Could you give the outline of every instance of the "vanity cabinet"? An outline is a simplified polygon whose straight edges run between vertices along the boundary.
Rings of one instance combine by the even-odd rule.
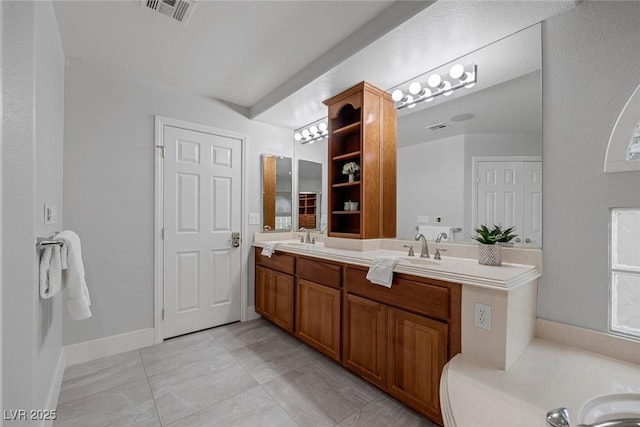
[[[298,272],[296,284],[295,327],[294,335],[300,339],[332,359],[339,361],[341,345],[340,341],[341,333],[341,265],[300,257],[298,261]]]
[[[293,333],[294,307],[294,276],[287,273],[294,273],[295,258],[289,255],[281,254],[273,254],[271,259],[256,253],[255,284],[255,310],[264,317],[288,332]]]
[[[332,237],[357,238],[362,239],[396,237],[396,178],[397,120],[395,107],[388,93],[365,82],[362,82],[323,102],[328,108],[329,133],[328,150],[329,163],[328,167],[329,189],[328,235]],[[350,162],[354,162],[361,168],[353,180],[349,180],[348,175],[343,174],[343,166]]]

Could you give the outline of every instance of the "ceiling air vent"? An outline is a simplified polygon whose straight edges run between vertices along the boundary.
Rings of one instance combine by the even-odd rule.
[[[192,14],[195,7],[195,0],[142,0],[142,3],[148,8],[154,10],[179,22],[187,24]]]
[[[434,131],[447,128],[447,127],[448,126],[443,123],[438,123],[432,125],[426,126],[426,129],[433,131]]]

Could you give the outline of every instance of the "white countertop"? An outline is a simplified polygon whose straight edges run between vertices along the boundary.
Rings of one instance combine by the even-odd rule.
[[[546,427],[545,417],[548,411],[561,407],[568,407],[573,425],[578,425],[581,406],[590,399],[602,395],[633,392],[640,393],[640,365],[626,362],[536,338],[515,363],[506,371],[481,365],[462,354],[455,356],[446,366],[442,376],[441,391],[442,409],[446,427]]]
[[[394,268],[394,272],[407,274],[468,285],[477,286],[507,291],[532,281],[540,277],[541,273],[535,266],[529,265],[504,263],[500,266],[488,266],[480,264],[474,259],[443,256],[441,261],[433,261],[429,265],[399,264]],[[296,240],[281,240],[276,242],[276,250],[301,255],[311,256],[323,259],[353,264],[368,267],[377,256],[392,256],[406,258],[406,253],[387,249],[365,250],[361,251],[326,247],[321,243],[313,245],[309,244],[302,245]],[[263,247],[266,241],[256,241],[253,245],[257,247]]]

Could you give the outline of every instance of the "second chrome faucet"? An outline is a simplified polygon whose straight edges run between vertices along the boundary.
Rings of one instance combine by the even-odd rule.
[[[415,237],[416,242],[417,241],[422,240],[422,244],[420,257],[423,258],[430,258],[427,241],[425,237],[422,233],[418,233]]]

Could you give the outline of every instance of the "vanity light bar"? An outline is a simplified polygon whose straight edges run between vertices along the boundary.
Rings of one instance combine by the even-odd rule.
[[[443,74],[433,73],[429,75],[425,85],[421,84],[417,78],[409,84],[408,88],[404,90],[398,88],[392,91],[392,98],[395,103],[397,109],[408,108],[414,108],[419,101],[430,102],[436,97],[441,95],[446,96],[450,95],[456,90],[464,87],[469,88],[473,87],[477,82],[477,66],[473,64],[465,67],[461,64],[454,64],[448,73]]]
[[[311,143],[328,137],[328,127],[326,121],[321,121],[315,123],[307,128],[307,127],[296,130],[294,134],[294,140],[299,141],[303,144]]]

